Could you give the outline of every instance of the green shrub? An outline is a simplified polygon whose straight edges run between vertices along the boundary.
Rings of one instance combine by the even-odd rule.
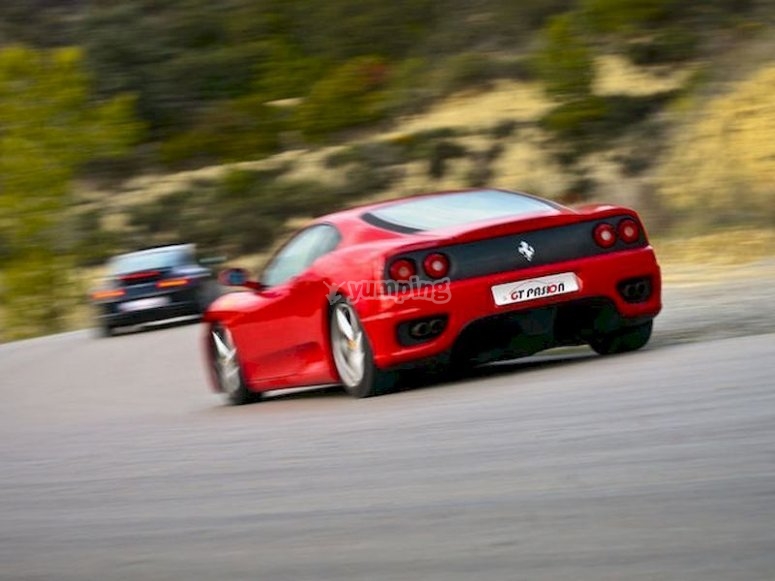
[[[671,28],[660,31],[648,40],[631,42],[626,49],[626,54],[630,61],[637,65],[643,66],[685,61],[696,56],[699,43],[697,35],[687,30],[679,28]]]
[[[503,154],[505,147],[500,143],[494,143],[484,152],[484,157],[489,164],[494,161]]]
[[[443,94],[465,89],[480,87],[486,87],[494,78],[498,77],[499,70],[495,61],[486,54],[478,52],[467,52],[452,56],[439,64],[439,78],[438,85],[441,93]]]
[[[505,119],[500,121],[492,128],[491,133],[492,137],[496,139],[503,139],[512,135],[516,130],[518,126],[518,122],[513,119]]]
[[[591,198],[597,186],[596,181],[590,177],[579,174],[567,189],[563,196],[565,203],[578,203],[587,200]]]
[[[429,161],[429,175],[436,179],[443,177],[446,172],[446,164],[449,159],[464,157],[466,153],[465,147],[453,141],[444,140],[435,143],[431,150]]]
[[[283,111],[265,104],[259,94],[219,104],[201,113],[190,130],[175,135],[161,145],[160,154],[163,162],[172,166],[204,165],[208,163],[241,161],[262,157],[275,151],[279,146],[279,136],[284,126]]]
[[[519,81],[531,81],[535,79],[535,71],[530,58],[525,56],[521,56],[514,58],[507,58],[498,61],[497,66],[498,78],[511,79]]]
[[[453,128],[435,128],[408,134],[404,134],[392,139],[390,143],[396,146],[401,152],[402,157],[406,161],[415,161],[428,159],[432,155],[432,151],[441,140],[449,140],[460,135],[459,131]]]
[[[129,226],[141,228],[150,234],[167,232],[173,230],[179,221],[184,207],[191,196],[192,192],[185,190],[166,195],[153,202],[133,206],[128,213]]]
[[[496,3],[496,21],[495,26],[505,27],[507,34],[514,35],[516,30],[516,34],[524,34],[524,31],[531,31],[541,27],[551,18],[573,8],[578,0],[548,0],[521,2],[510,0]]]
[[[391,114],[419,114],[435,100],[456,91],[471,89],[485,88],[495,79],[514,79],[525,80],[532,79],[533,75],[527,59],[523,57],[502,57],[479,51],[455,53],[433,60],[415,58],[407,59],[398,64],[391,70],[388,85],[385,92],[385,109]]]
[[[572,12],[551,19],[543,32],[543,46],[533,58],[533,66],[537,76],[543,81],[549,94],[564,100],[584,101],[591,92],[592,83],[594,79],[594,68],[593,55]]]
[[[331,66],[325,59],[303,53],[300,46],[293,43],[287,38],[276,37],[266,40],[263,44],[266,53],[264,58],[257,64],[258,72],[255,90],[259,93],[266,96],[268,100],[278,100],[292,98],[298,98],[304,96],[313,84],[320,79],[321,73]]]
[[[596,96],[569,101],[551,110],[540,120],[540,125],[546,130],[563,139],[580,140],[590,138],[600,134],[606,127],[606,123],[609,112],[606,100],[602,97]]]
[[[262,194],[267,186],[274,183],[291,169],[292,164],[282,164],[275,167],[258,169],[232,169],[226,172],[220,180],[215,185],[216,199],[227,203],[249,199]]]
[[[405,150],[395,143],[386,141],[372,141],[357,144],[341,149],[330,154],[324,159],[324,165],[329,168],[336,168],[351,164],[361,164],[374,167],[382,167],[399,164],[405,162],[407,158]]]
[[[106,230],[102,225],[102,212],[98,210],[88,210],[78,214],[75,219],[75,231],[77,239],[74,250],[78,266],[95,266],[101,264],[108,258],[119,250],[121,241],[120,236],[117,232]]]
[[[327,155],[323,160],[324,167],[331,169],[336,169],[353,163],[357,163],[361,160],[356,146],[348,146],[335,151]]]
[[[568,140],[586,148],[593,148],[606,145],[606,141],[616,137],[632,126],[641,122],[657,111],[676,96],[676,92],[667,92],[656,95],[638,96],[623,95],[605,96],[592,96],[582,99],[567,102],[549,111],[540,121],[542,127],[561,139]]]
[[[658,94],[638,96],[626,95],[614,95],[605,97],[608,113],[607,118],[609,127],[614,130],[639,123],[658,111],[679,94],[677,91],[667,91]]]
[[[386,111],[386,98],[384,90],[387,77],[387,65],[383,60],[375,57],[359,57],[349,61],[334,70],[327,76],[315,84],[297,111],[295,119],[296,126],[307,137],[313,140],[320,140],[334,132],[376,121],[382,118]]]
[[[428,82],[432,76],[434,70],[433,66],[428,60],[419,58],[410,58],[397,63],[389,72],[387,84],[384,95],[384,106],[389,115],[410,114],[419,114],[439,95],[439,91]]]
[[[483,160],[477,160],[474,164],[468,171],[466,175],[466,185],[469,187],[483,187],[488,185],[491,181],[493,176],[493,172],[490,166]]]
[[[580,9],[587,25],[595,32],[612,33],[627,33],[637,30],[646,30],[659,26],[665,22],[681,15],[688,8],[687,3],[677,0],[581,0]]]
[[[365,165],[357,165],[348,169],[345,175],[345,185],[342,193],[349,199],[368,196],[386,189],[393,183],[396,178],[398,173],[394,168],[388,167],[377,167]]]
[[[70,315],[83,300],[83,290],[76,277],[75,263],[72,255],[55,253],[42,249],[35,249],[4,264],[0,274],[0,307],[2,311],[3,325],[0,329],[0,341],[11,340],[64,331],[68,328]]]

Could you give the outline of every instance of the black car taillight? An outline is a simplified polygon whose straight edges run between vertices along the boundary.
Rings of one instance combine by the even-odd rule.
[[[161,272],[157,270],[151,270],[147,271],[141,271],[120,275],[118,278],[125,284],[134,284],[158,279],[161,275]]]
[[[188,285],[190,281],[186,278],[178,278],[174,279],[168,279],[159,281],[156,285],[158,289],[163,289],[180,287]]]
[[[106,290],[95,291],[92,295],[92,299],[96,301],[103,301],[121,298],[126,292],[122,289],[104,289]]]

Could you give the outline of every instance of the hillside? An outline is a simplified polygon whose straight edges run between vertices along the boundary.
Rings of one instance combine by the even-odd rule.
[[[706,96],[691,96],[691,105],[681,101],[644,125],[624,133],[604,149],[581,157],[572,167],[563,166],[553,149],[552,138],[537,122],[554,105],[537,82],[498,81],[488,86],[459,91],[435,103],[421,114],[402,116],[378,131],[360,131],[350,140],[335,146],[293,148],[257,161],[211,166],[195,170],[135,177],[108,191],[92,190],[84,197],[101,208],[108,229],[132,229],[127,220],[144,207],[149,213],[183,192],[198,192],[206,199],[206,194],[235,173],[266,177],[268,171],[277,184],[316,184],[326,191],[346,191],[340,199],[334,193],[327,206],[334,207],[428,191],[466,187],[479,184],[529,191],[565,202],[599,200],[630,205],[645,215],[649,229],[660,236],[680,235],[680,228],[690,227],[694,233],[710,226],[739,225],[741,219],[765,228],[775,223],[766,213],[775,207],[772,189],[775,153],[775,67],[766,61],[738,80],[715,84]],[[699,63],[658,70],[634,67],[621,57],[609,55],[598,59],[597,92],[646,96],[679,89],[692,82]],[[186,220],[177,218],[178,229],[152,232],[160,242],[187,237]],[[432,171],[434,154],[441,147],[451,150],[441,175]],[[352,174],[365,178],[361,191],[347,192]],[[408,156],[399,150],[410,146],[422,151]],[[315,211],[287,216],[294,223]],[[196,205],[195,196],[187,201]]]
[[[723,231],[726,243],[713,255],[759,256],[768,249],[773,225],[773,110],[775,11],[768,0],[715,0],[694,4],[662,0],[483,0],[474,4],[460,1],[302,0],[228,0],[216,4],[201,0],[87,2],[83,0],[9,0],[0,4],[0,273],[0,316],[6,316],[1,337],[24,336],[70,328],[84,302],[87,276],[110,255],[144,246],[182,241],[195,242],[206,252],[246,258],[255,265],[296,226],[313,216],[358,203],[424,191],[486,185],[526,190],[567,203],[602,200],[626,204],[640,210],[651,234],[673,253],[682,246],[669,242],[698,234],[707,249],[709,233]]]

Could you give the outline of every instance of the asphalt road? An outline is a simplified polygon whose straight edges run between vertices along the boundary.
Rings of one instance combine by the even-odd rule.
[[[582,348],[489,370],[462,382],[420,386],[391,396],[357,401],[331,389],[281,395],[252,406],[228,409],[206,386],[199,350],[200,326],[189,325],[98,340],[83,332],[0,346],[0,580],[120,580],[552,580],[775,580],[775,334],[685,343],[658,331],[652,346],[633,354],[603,359]]]

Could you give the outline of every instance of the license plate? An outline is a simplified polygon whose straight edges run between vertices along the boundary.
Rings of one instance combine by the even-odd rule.
[[[124,311],[135,311],[156,308],[167,305],[169,302],[169,298],[164,296],[159,297],[151,297],[124,302],[119,304],[119,308]]]
[[[576,292],[580,289],[578,279],[574,273],[562,273],[553,275],[497,285],[490,288],[496,305],[500,306]]]

